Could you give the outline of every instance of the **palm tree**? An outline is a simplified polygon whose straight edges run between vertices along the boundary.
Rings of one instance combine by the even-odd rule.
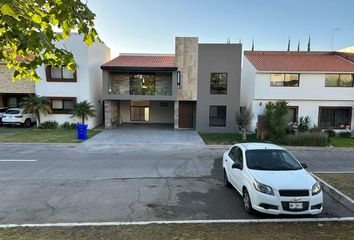
[[[73,111],[73,117],[76,117],[81,118],[82,122],[82,124],[85,124],[85,120],[88,120],[89,117],[94,117],[96,116],[95,112],[96,112],[94,108],[91,104],[91,103],[86,100],[80,102],[75,104]]]
[[[20,105],[21,108],[23,108],[25,112],[34,113],[36,116],[36,123],[37,127],[39,127],[41,122],[40,121],[40,115],[41,113],[46,114],[53,112],[52,111],[50,104],[50,100],[47,99],[47,97],[34,94],[35,95],[29,95],[23,99],[23,101]]]

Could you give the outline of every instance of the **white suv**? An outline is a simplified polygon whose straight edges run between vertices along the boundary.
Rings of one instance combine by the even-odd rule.
[[[265,213],[272,214],[310,214],[312,215],[321,213],[323,208],[323,195],[319,184],[305,169],[307,164],[300,164],[293,155],[283,148],[277,145],[260,143],[244,143],[235,145],[223,154],[223,160],[224,182],[225,186],[233,186],[243,197],[245,212],[250,213],[254,210]]]
[[[30,113],[25,113],[23,109],[19,108],[9,108],[5,113],[2,118],[2,123],[5,125],[21,125],[25,127],[30,127],[36,122],[36,118],[34,114]]]

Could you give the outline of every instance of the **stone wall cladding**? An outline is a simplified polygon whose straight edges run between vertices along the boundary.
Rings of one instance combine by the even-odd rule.
[[[107,129],[111,129],[115,127],[119,124],[119,106],[118,101],[105,100],[104,108],[105,120],[105,128]]]
[[[0,93],[35,93],[35,82],[30,80],[20,80],[12,81],[12,78],[13,70],[9,69],[8,68],[5,63],[0,63]]]
[[[180,87],[177,91],[177,100],[188,101],[188,100],[193,101],[197,101],[197,97],[198,65],[198,37],[176,37],[176,44],[175,48],[176,56],[176,64],[178,69],[181,73],[181,83]]]

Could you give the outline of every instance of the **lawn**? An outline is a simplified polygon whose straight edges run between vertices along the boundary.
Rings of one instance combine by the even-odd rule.
[[[293,239],[291,240],[304,239],[320,240],[339,239],[344,240],[349,239],[353,239],[354,233],[354,222],[338,222],[314,223],[263,223],[241,224],[183,224],[128,226],[96,227],[44,228],[22,228],[0,229],[0,240],[47,240],[51,239],[62,240],[74,240],[123,239],[160,240],[164,239],[179,240],[199,239],[208,240],[237,239],[267,240],[274,239]]]
[[[67,130],[59,129],[55,130],[49,129],[24,128],[16,127],[11,128],[7,127],[0,127],[0,142],[6,142],[11,143],[9,142],[20,143],[78,143],[83,141],[77,139],[76,130]],[[88,130],[88,138],[93,136],[100,132],[96,130]]]
[[[353,185],[354,179],[354,173],[315,173],[317,176],[329,184],[349,197],[353,199],[354,199],[354,189]]]
[[[354,147],[354,140],[353,138],[337,137],[333,137],[329,139],[330,146],[331,145],[335,147]]]
[[[200,135],[206,144],[210,144],[208,145],[215,144],[223,144],[228,145],[235,144],[241,142],[242,142],[242,135],[237,133],[200,133]],[[249,134],[248,133],[246,142],[259,142],[261,141],[256,138],[256,134]]]

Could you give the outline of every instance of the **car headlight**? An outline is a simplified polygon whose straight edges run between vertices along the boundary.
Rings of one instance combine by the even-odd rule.
[[[274,195],[273,189],[269,186],[258,182],[255,180],[254,179],[253,184],[256,190],[265,194],[272,195]]]
[[[321,192],[321,187],[319,183],[317,181],[312,187],[312,195],[315,195]]]

